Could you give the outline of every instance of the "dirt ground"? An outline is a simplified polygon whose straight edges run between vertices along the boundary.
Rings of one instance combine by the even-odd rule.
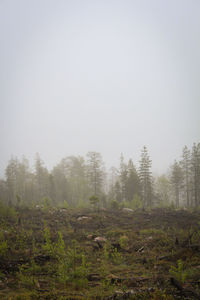
[[[200,299],[200,213],[183,210],[162,209],[127,211],[118,210],[114,211],[106,210],[93,211],[89,209],[41,208],[29,209],[17,208],[15,215],[2,216],[0,220],[0,299],[50,299],[151,299]]]

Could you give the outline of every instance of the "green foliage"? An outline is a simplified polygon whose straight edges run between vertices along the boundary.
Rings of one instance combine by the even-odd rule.
[[[17,205],[18,207],[21,206],[22,200],[22,199],[18,193],[16,196],[17,201]]]
[[[22,250],[26,248],[26,244],[27,238],[26,233],[23,229],[23,231],[19,232],[16,237],[16,242],[15,246],[16,244],[16,249],[20,250],[18,249],[21,249]]]
[[[80,199],[77,204],[76,207],[79,209],[84,208],[88,208],[89,206],[89,205],[88,201],[83,201],[83,199]]]
[[[44,237],[45,243],[42,247],[44,251],[48,253],[48,254],[52,256],[54,253],[54,246],[51,240],[50,232],[48,228],[46,226],[44,229]]]
[[[89,152],[87,155],[87,161],[82,157],[71,156],[63,158],[50,173],[37,153],[36,157],[34,170],[30,169],[28,160],[24,157],[21,161],[16,158],[11,158],[5,171],[5,180],[1,180],[0,189],[0,196],[11,204],[15,205],[20,208],[21,204],[30,206],[39,202],[44,202],[44,208],[49,208],[52,204],[51,198],[56,206],[61,205],[66,201],[65,207],[85,207],[91,194],[98,195],[102,206],[107,203],[101,199],[105,196],[109,196],[109,199],[116,199],[120,204],[126,201],[126,206],[133,209],[141,207],[141,202],[144,207],[152,206],[154,204],[161,206],[169,205],[172,196],[174,197],[176,207],[178,207],[180,197],[180,205],[187,204],[187,208],[194,206],[196,209],[199,205],[200,193],[199,185],[200,181],[200,143],[194,144],[191,152],[185,145],[181,162],[175,162],[172,167],[170,179],[165,175],[160,176],[152,185],[151,161],[146,146],[142,150],[139,170],[137,170],[131,158],[126,164],[121,154],[119,170],[112,168],[110,190],[108,194],[102,197],[104,188],[109,183],[106,178],[101,154],[96,152]],[[117,202],[110,203],[112,209],[117,209]],[[172,195],[172,187],[170,180],[173,185],[174,191],[174,195]],[[9,212],[5,212],[6,217]],[[153,190],[155,186],[155,194]],[[154,201],[152,204],[152,197]]]
[[[34,259],[32,257],[31,262],[31,264],[28,270],[30,272],[33,274],[36,274],[41,272],[41,267],[35,263]]]
[[[158,177],[155,182],[156,198],[156,202],[155,204],[159,207],[165,207],[169,206],[170,192],[170,184],[169,179],[165,176],[167,175],[162,175]]]
[[[133,199],[131,203],[131,208],[134,209],[142,208],[142,201],[138,194],[136,194]]]
[[[60,233],[59,235],[59,240],[56,248],[57,250],[58,266],[57,270],[58,280],[63,283],[70,283],[77,288],[84,287],[86,287],[88,282],[87,278],[88,270],[88,266],[86,263],[86,259],[84,254],[82,253],[78,253],[78,248],[77,244],[75,240],[72,241],[72,247],[68,247],[67,251],[65,252],[64,246],[64,242]]]
[[[28,295],[26,291],[24,295],[23,293],[21,296],[21,294],[16,296],[15,298],[12,298],[12,300],[28,300],[39,299],[36,292],[35,291],[31,291],[31,294],[29,291]]]
[[[147,148],[145,145],[142,150],[141,155],[140,165],[139,172],[140,182],[142,190],[142,203],[144,207],[151,207],[152,203],[152,177],[151,166],[152,162],[150,159]]]
[[[3,201],[0,201],[0,217],[4,219],[11,219],[12,221],[16,221],[17,219],[17,213],[14,207],[9,207],[6,205],[1,202]]]
[[[121,249],[122,248],[127,248],[129,241],[128,237],[126,235],[122,235],[122,237],[121,235],[119,241]]]
[[[116,210],[120,209],[119,208],[119,202],[116,200],[112,200],[111,199],[110,204],[111,209]]]
[[[148,229],[144,229],[140,230],[140,234],[143,235],[153,235],[151,234],[156,235],[162,235],[166,233],[161,229],[151,228]]]
[[[63,257],[65,254],[65,245],[62,234],[59,230],[58,235],[58,240],[54,247],[53,247],[56,254],[57,258]]]
[[[105,244],[103,250],[103,263],[107,264],[109,261],[109,260],[115,264],[117,265],[122,263],[123,259],[123,257],[120,252],[118,252],[117,248],[113,248],[108,242],[106,243]]]
[[[99,199],[96,195],[92,195],[89,199],[89,200],[92,206],[93,204],[94,207],[97,206],[98,202],[99,204]]]
[[[117,248],[114,248],[113,250],[112,248],[111,257],[114,263],[115,264],[119,265],[120,264],[123,262],[123,257],[121,253],[119,252],[118,252]]]
[[[47,196],[43,198],[42,198],[41,202],[44,207],[44,209],[46,209],[50,208],[52,204],[52,200],[48,197]]]
[[[173,211],[175,208],[175,203],[172,201],[169,206]]]
[[[19,267],[19,271],[17,275],[18,278],[20,282],[18,283],[25,285],[23,286],[32,287],[35,285],[35,281],[33,276],[29,273],[28,266],[27,264],[24,264]]]
[[[188,276],[187,270],[186,272],[184,269],[183,262],[180,258],[177,263],[177,267],[171,266],[170,270],[169,271],[169,272],[174,278],[183,283],[184,283],[186,279]]]
[[[171,183],[173,186],[174,190],[175,202],[176,208],[178,208],[180,204],[179,202],[181,186],[183,181],[183,172],[179,162],[176,161],[176,159],[174,163],[171,167],[171,178],[170,176]]]
[[[101,154],[97,152],[92,151],[87,153],[88,160],[87,165],[87,179],[94,195],[100,195],[102,192],[103,174],[103,163],[102,159]]]
[[[106,243],[103,249],[103,253],[105,261],[107,262],[109,258],[109,249],[107,244]]]
[[[116,287],[115,283],[111,283],[111,280],[109,279],[103,278],[101,281],[102,286],[103,290],[109,291],[110,294],[113,294],[114,290]]]
[[[73,280],[75,287],[80,287],[78,288],[87,287],[88,283],[87,277],[88,273],[88,264],[86,264],[86,258],[84,254],[81,254],[81,265],[75,268],[73,275]]]
[[[133,200],[131,201],[124,201],[123,203],[123,207],[125,207],[133,209],[133,210],[138,209],[143,207],[142,201],[138,194],[135,194]]]
[[[47,226],[44,230],[44,235],[45,243],[42,248],[51,256],[56,258],[57,262],[57,268],[56,272],[57,276],[59,282],[64,283],[71,283],[77,287],[83,287],[87,285],[87,279],[86,275],[88,274],[88,266],[86,263],[85,255],[82,253],[78,253],[78,246],[75,240],[72,241],[72,247],[69,246],[66,251],[66,249],[62,234],[61,232],[58,232],[58,239],[56,243],[51,242],[50,232]]]
[[[120,228],[116,228],[112,230],[109,230],[106,235],[106,236],[111,239],[113,238],[114,239],[120,238],[120,236],[124,234],[124,230]]]
[[[58,232],[58,240],[54,248],[55,254],[56,252],[56,257],[58,261],[57,272],[58,278],[60,282],[65,283],[69,279],[68,272],[68,261],[65,250],[65,245],[62,234],[61,232]]]
[[[39,249],[36,247],[36,242],[34,237],[32,240],[32,252],[34,255],[38,254]]]
[[[193,232],[197,232],[191,245],[196,245],[199,239],[198,230],[199,213],[192,215],[188,212],[182,212],[173,213],[169,210],[153,210],[151,214],[145,214],[141,211],[135,212],[133,217],[124,215],[120,219],[120,212],[105,211],[100,215],[89,210],[81,212],[81,210],[69,209],[68,211],[60,209],[53,214],[49,211],[33,210],[28,210],[28,218],[24,217],[26,210],[20,208],[18,212],[23,218],[23,226],[13,225],[11,221],[9,229],[7,222],[0,232],[0,243],[7,237],[9,248],[13,246],[12,256],[20,263],[20,257],[24,258],[32,250],[29,263],[22,266],[17,274],[2,271],[0,274],[1,286],[6,285],[8,279],[13,278],[13,285],[8,292],[10,297],[16,291],[15,298],[18,294],[27,293],[27,300],[31,291],[35,290],[39,299],[44,296],[50,299],[59,298],[62,294],[65,299],[72,297],[85,297],[86,299],[107,298],[119,290],[119,297],[128,295],[132,278],[132,274],[140,280],[140,291],[136,289],[135,295],[131,295],[130,299],[150,299],[161,300],[172,299],[167,293],[173,292],[173,288],[169,288],[166,278],[169,276],[170,262],[176,256],[184,257],[184,269],[174,263],[175,268],[171,267],[171,273],[174,277],[180,274],[185,273],[194,289],[199,290],[194,284],[198,284],[200,271],[198,251],[186,248],[180,252],[180,247],[174,245],[175,237],[180,241],[185,241]],[[93,217],[94,227],[90,228],[90,224],[85,223],[84,232],[78,232],[76,237],[81,243],[72,240],[76,234],[66,226],[67,222],[77,220],[79,215],[87,215],[87,211],[89,216]],[[107,240],[99,250],[93,251],[95,245],[94,236],[105,236]],[[153,279],[157,279],[160,275],[159,290],[154,284],[153,289],[147,290]],[[57,219],[56,228],[59,232],[55,235],[48,226]],[[178,215],[189,222],[183,226],[177,220]],[[100,220],[106,225],[103,229],[96,227]],[[2,266],[10,261],[10,257],[6,256],[2,261]],[[162,215],[163,211],[166,215],[165,223],[163,223]],[[16,279],[17,277],[20,289],[16,290]],[[111,245],[118,246],[118,242],[122,248],[118,250]],[[41,222],[41,215],[45,221],[45,226]],[[144,252],[136,250],[144,246]],[[181,281],[185,281],[185,277],[181,275]],[[20,251],[15,251],[16,244]],[[42,246],[46,253],[40,250]],[[59,216],[63,216],[60,223]],[[45,257],[48,252],[50,258]],[[135,251],[134,257],[131,250]],[[170,260],[164,258],[169,256]],[[46,228],[43,233],[42,228]],[[118,278],[123,278],[122,282]],[[86,235],[88,239],[84,240]]]
[[[62,283],[67,283],[65,282],[69,281],[69,274],[68,270],[69,270],[68,260],[66,256],[62,257],[61,257],[58,259],[57,272],[56,271],[57,275],[58,281]]]
[[[5,240],[3,241],[1,241],[0,244],[0,257],[4,257],[7,253],[8,249],[7,241]]]
[[[63,203],[64,208],[68,209],[69,207],[69,205],[67,201],[65,199]]]

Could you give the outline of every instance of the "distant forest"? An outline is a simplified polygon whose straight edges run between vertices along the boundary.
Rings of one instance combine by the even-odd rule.
[[[29,162],[24,156],[21,161],[17,158],[11,158],[5,170],[5,179],[0,179],[0,200],[5,204],[19,206],[34,206],[38,205],[45,206],[76,207],[88,207],[92,205],[100,207],[115,209],[125,207],[135,209],[145,207],[153,207],[157,206],[164,207],[190,207],[197,208],[200,204],[200,143],[194,143],[192,149],[184,147],[179,161],[175,160],[173,164],[171,165],[167,174],[154,178],[151,170],[152,162],[149,156],[147,147],[144,146],[141,152],[141,157],[138,170],[131,158],[127,162],[121,154],[118,168],[113,167],[107,172],[104,163],[101,154],[97,152],[89,152],[85,158],[80,156],[71,156],[63,158],[50,172],[45,166],[38,153],[35,159],[34,170],[30,169]]]

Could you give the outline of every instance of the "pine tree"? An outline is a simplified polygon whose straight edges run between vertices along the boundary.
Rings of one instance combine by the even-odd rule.
[[[5,171],[6,178],[6,182],[8,189],[8,198],[9,204],[14,204],[16,195],[17,193],[17,178],[19,162],[17,158],[11,158],[9,161]]]
[[[190,150],[189,150],[186,145],[183,149],[181,165],[182,167],[184,179],[184,183],[186,199],[186,206],[189,207],[190,207],[190,165],[191,161]]]
[[[108,178],[108,187],[109,185],[108,198],[109,200],[113,200],[115,199],[116,201],[117,196],[116,198],[115,186],[118,180],[118,171],[115,167],[111,167],[110,170],[110,172]]]
[[[180,163],[178,163],[175,159],[175,161],[171,168],[171,182],[174,188],[175,196],[176,209],[177,208],[178,208],[180,204],[180,193],[181,187],[183,180],[183,173],[181,168]]]
[[[147,148],[148,147],[144,146],[141,153],[141,158],[140,162],[139,175],[141,185],[142,195],[143,206],[146,207],[151,207],[152,205],[152,180],[151,165],[152,161],[151,161],[149,156],[148,153]]]
[[[49,175],[48,171],[40,157],[38,153],[36,154],[35,163],[35,170],[36,188],[36,192],[38,199],[35,200],[40,202],[41,198],[49,196]]]
[[[200,143],[196,144],[195,142],[193,145],[191,159],[191,166],[192,178],[194,201],[194,206],[197,208],[200,203]]]
[[[130,159],[128,163],[127,170],[128,171],[126,183],[126,199],[130,202],[132,201],[135,195],[140,195],[141,192],[140,187],[140,180],[135,167],[132,160]]]
[[[124,162],[124,158],[122,153],[121,152],[120,161],[120,166],[119,175],[121,191],[121,195],[122,201],[126,201],[127,199],[126,195],[127,193],[126,189],[128,174],[128,169],[126,163]]]
[[[94,196],[98,196],[102,193],[103,177],[103,163],[102,158],[100,153],[96,152],[92,151],[94,152],[88,152],[87,156],[88,158],[88,164],[87,168],[88,172],[88,177],[90,185],[92,190],[92,194],[96,195]]]
[[[121,202],[122,200],[121,194],[121,190],[119,181],[118,180],[115,184],[114,189],[114,196],[115,194],[114,200],[115,198],[117,202]]]

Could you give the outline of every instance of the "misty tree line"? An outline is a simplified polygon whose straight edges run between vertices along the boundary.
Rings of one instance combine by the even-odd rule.
[[[22,205],[33,206],[37,204],[47,204],[57,206],[75,206],[82,207],[90,205],[89,200],[93,195],[98,197],[100,206],[116,208],[123,206],[133,208],[158,206],[193,207],[197,208],[200,204],[200,143],[194,144],[191,150],[185,146],[179,161],[175,160],[168,173],[158,177],[154,178],[151,171],[152,162],[150,158],[146,146],[142,150],[138,170],[130,158],[127,163],[121,153],[121,155],[118,168],[112,167],[107,173],[101,154],[97,152],[88,152],[86,158],[79,156],[70,156],[62,159],[51,171],[46,168],[38,153],[36,156],[33,170],[29,167],[29,162],[24,156],[21,161],[16,158],[11,158],[5,170],[5,179],[0,179],[0,200],[10,205]]]

